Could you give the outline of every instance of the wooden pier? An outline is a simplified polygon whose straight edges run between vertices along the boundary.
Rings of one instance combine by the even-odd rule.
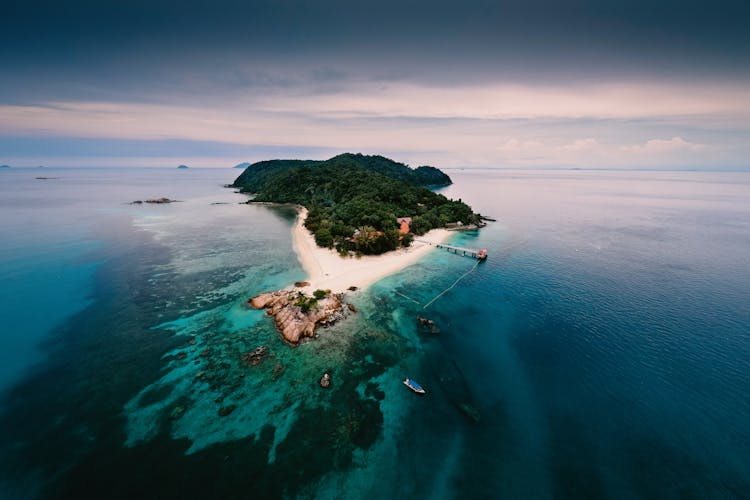
[[[434,243],[426,240],[416,239],[414,240],[416,241],[434,246],[438,248],[442,248],[454,253],[458,255],[469,257],[479,260],[485,260],[487,257],[487,250],[485,249],[478,250],[460,247],[439,243]]]

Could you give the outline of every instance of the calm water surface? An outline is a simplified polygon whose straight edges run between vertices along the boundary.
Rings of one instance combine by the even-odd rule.
[[[352,297],[361,312],[296,349],[285,346],[264,314],[246,309],[243,302],[255,293],[282,287],[304,276],[291,249],[291,210],[240,205],[244,198],[224,187],[239,171],[135,169],[45,169],[50,180],[36,180],[37,170],[0,171],[0,291],[1,488],[4,498],[105,496],[174,498],[311,496],[338,498],[747,498],[750,494],[750,306],[750,175],[744,173],[449,170],[455,184],[441,191],[499,220],[481,231],[454,236],[455,244],[489,248],[490,259],[474,269],[472,260],[440,252]],[[271,355],[256,367],[242,362],[242,354],[259,345],[268,345]],[[183,202],[161,206],[127,205],[127,201],[163,195]],[[442,332],[435,337],[418,330],[416,315],[433,317]],[[414,376],[429,392],[418,399],[400,384],[404,376]],[[334,388],[321,392],[316,380],[327,368],[334,373]],[[428,307],[423,306],[468,272],[457,285]]]

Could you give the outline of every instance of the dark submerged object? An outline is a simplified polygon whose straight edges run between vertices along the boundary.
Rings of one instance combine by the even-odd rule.
[[[222,406],[218,411],[218,415],[221,417],[225,417],[229,415],[236,409],[236,405],[232,404],[226,406]]]
[[[255,350],[247,353],[243,354],[243,361],[249,363],[253,366],[260,364],[268,352],[268,348],[265,346],[258,346]]]
[[[437,378],[440,386],[450,403],[470,421],[475,423],[479,421],[481,416],[477,405],[468,382],[462,371],[454,359],[450,358],[444,347],[437,342],[431,344],[430,348],[425,350],[429,364],[434,374]]]
[[[419,316],[417,316],[417,320],[419,324],[426,333],[435,334],[439,334],[440,330],[434,321],[430,319]]]

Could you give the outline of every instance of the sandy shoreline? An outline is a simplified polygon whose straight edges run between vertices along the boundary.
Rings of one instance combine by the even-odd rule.
[[[342,292],[351,286],[363,289],[379,280],[404,268],[413,263],[435,247],[425,243],[414,241],[410,247],[375,256],[363,256],[359,258],[342,258],[335,251],[318,247],[312,234],[305,228],[303,223],[307,216],[307,209],[300,206],[293,232],[293,246],[300,262],[308,277],[306,281],[310,283],[309,290],[322,289],[329,289],[335,292]],[[452,234],[444,229],[435,229],[418,238],[437,244],[444,241]]]

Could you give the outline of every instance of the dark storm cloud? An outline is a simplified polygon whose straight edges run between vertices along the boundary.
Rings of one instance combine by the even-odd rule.
[[[750,10],[745,2],[645,1],[478,1],[462,2],[439,0],[426,1],[392,0],[365,2],[335,0],[295,1],[143,1],[113,2],[73,0],[64,2],[24,0],[6,4],[3,17],[3,34],[32,45],[54,43],[86,43],[91,40],[115,44],[132,40],[175,41],[192,46],[233,42],[248,42],[304,50],[346,42],[349,46],[360,47],[378,45],[390,48],[406,43],[410,45],[443,40],[445,44],[476,48],[486,42],[521,40],[536,42],[540,46],[555,43],[579,45],[597,40],[606,44],[639,46],[640,39],[667,43],[710,44],[719,49],[733,51],[743,44],[747,47],[747,15]]]
[[[498,78],[522,80],[543,75],[602,78],[626,74],[673,73],[699,76],[707,72],[745,75],[750,66],[750,31],[747,27],[750,9],[745,2],[581,1],[577,2],[539,1],[506,2],[490,1],[392,1],[364,2],[335,0],[299,1],[151,1],[109,2],[76,0],[68,1],[23,1],[7,2],[0,17],[0,59],[4,65],[3,101],[10,101],[14,93],[34,99],[52,91],[50,79],[62,98],[79,98],[95,90],[80,87],[84,80],[114,99],[118,91],[143,95],[147,89],[168,94],[171,87],[185,89],[191,86],[255,87],[318,83],[329,85],[345,77],[347,69],[371,78],[396,78],[448,82]],[[295,74],[299,65],[320,65],[304,75]],[[29,82],[31,75],[42,81]]]

